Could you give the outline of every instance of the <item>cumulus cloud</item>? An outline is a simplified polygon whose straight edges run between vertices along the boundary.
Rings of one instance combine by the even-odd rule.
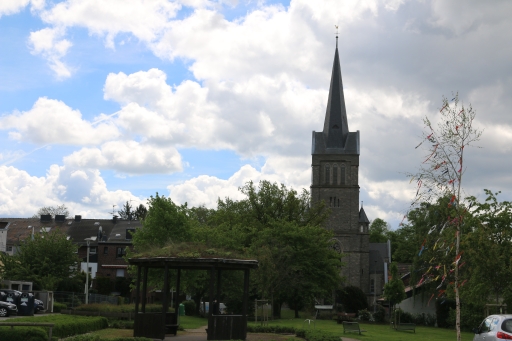
[[[69,209],[71,214],[80,214],[86,218],[108,218],[108,211],[112,204],[121,205],[127,201],[132,200],[132,206],[144,202],[127,191],[109,191],[98,170],[79,170],[52,165],[45,176],[39,177],[32,176],[25,172],[14,167],[0,166],[0,176],[2,180],[0,184],[0,211],[3,217],[29,217],[36,213],[40,207],[61,205],[63,202]]]
[[[111,141],[102,145],[101,148],[83,148],[64,158],[64,163],[76,168],[91,169],[112,169],[121,173],[134,174],[171,173],[182,170],[182,166],[181,157],[177,150],[171,147],[164,147],[162,148],[134,141]]]
[[[117,128],[107,121],[96,125],[82,119],[80,111],[74,110],[61,101],[46,98],[46,96],[38,99],[30,110],[22,112],[17,112],[4,116],[0,117],[0,129],[10,130],[9,134],[11,138],[21,141],[26,141],[38,144],[61,144],[84,145],[94,145],[120,136]]]
[[[70,77],[72,73],[72,69],[62,61],[62,59],[73,44],[68,40],[63,38],[65,31],[60,28],[46,28],[30,33],[29,42],[31,49],[31,53],[35,55],[42,55],[48,62],[49,67],[51,68],[59,79],[62,79]]]
[[[27,6],[30,0],[5,0],[0,2],[0,17],[3,15],[9,15],[17,13]]]

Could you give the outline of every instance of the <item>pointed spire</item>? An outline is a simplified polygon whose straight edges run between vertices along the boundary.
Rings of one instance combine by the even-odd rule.
[[[338,36],[336,36],[336,46],[332,72],[329,94],[323,132],[326,137],[326,148],[343,148],[345,143],[346,138],[349,133],[347,119],[341,74],[338,50]]]

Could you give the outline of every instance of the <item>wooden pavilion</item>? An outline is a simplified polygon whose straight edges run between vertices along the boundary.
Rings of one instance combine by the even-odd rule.
[[[134,333],[134,337],[144,337],[164,340],[166,334],[176,334],[179,323],[178,309],[180,301],[176,299],[174,312],[168,312],[169,304],[170,270],[177,269],[176,288],[177,296],[179,296],[181,270],[205,270],[210,272],[209,301],[207,340],[245,340],[247,333],[247,316],[249,281],[249,270],[258,267],[258,260],[250,260],[215,258],[191,258],[169,257],[149,257],[145,258],[131,258],[127,261],[132,265],[137,266],[136,294]],[[221,276],[223,271],[244,271],[243,309],[241,315],[215,315],[213,297],[221,298]],[[149,268],[164,269],[164,287],[162,291],[162,312],[157,313],[151,312],[146,312],[146,300],[148,273]],[[138,304],[142,300],[140,311]],[[142,281],[142,293],[141,290],[141,279]]]

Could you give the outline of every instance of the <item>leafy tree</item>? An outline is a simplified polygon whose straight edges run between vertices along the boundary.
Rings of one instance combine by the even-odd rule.
[[[19,248],[19,252],[12,256],[0,254],[0,261],[4,266],[0,269],[2,277],[14,280],[24,280],[34,282],[34,290],[56,290],[60,282],[72,278],[77,277],[79,273],[77,266],[79,260],[76,253],[77,247],[72,241],[67,239],[66,235],[58,231],[53,231],[48,233],[34,235],[34,238],[26,240]]]
[[[146,207],[142,204],[140,204],[136,209],[134,213],[136,219],[140,221],[142,221],[146,216],[148,211]]]
[[[405,291],[405,287],[399,275],[398,274],[398,270],[397,266],[395,262],[390,264],[391,279],[384,285],[384,296],[393,306],[393,308],[398,304],[403,301],[406,297]]]
[[[68,209],[63,203],[62,205],[56,206],[49,206],[41,207],[33,217],[34,218],[38,218],[42,215],[51,215],[54,219],[56,215],[64,215],[69,218],[70,214]]]
[[[370,235],[370,243],[383,243],[387,242],[388,239],[390,239],[390,235],[391,231],[390,232],[389,224],[381,218],[377,218],[371,222],[369,229]]]
[[[156,193],[155,197],[151,196],[148,200],[149,209],[145,218],[142,222],[142,228],[137,230],[133,235],[133,244],[136,249],[142,249],[148,247],[161,247],[170,242],[190,241],[191,237],[191,231],[189,219],[187,215],[187,204],[179,206],[174,203],[171,199]]]
[[[126,220],[132,220],[134,215],[134,212],[132,211],[132,207],[129,202],[130,201],[126,201],[122,208],[118,213],[121,219]]]
[[[448,243],[455,238],[454,247],[448,250],[451,260],[442,264],[454,269],[444,274],[444,266],[434,267],[433,273],[439,271],[439,279],[444,283],[448,277],[453,278],[456,304],[456,322],[457,340],[461,341],[460,324],[460,300],[459,287],[460,283],[458,262],[461,257],[461,228],[467,211],[463,208],[462,189],[462,182],[465,171],[464,166],[464,151],[480,139],[481,132],[473,127],[473,123],[476,113],[471,107],[459,106],[458,94],[450,101],[444,98],[437,127],[425,116],[424,123],[427,129],[424,133],[424,139],[416,148],[425,143],[427,152],[424,160],[415,174],[410,174],[417,185],[417,192],[413,206],[423,202],[430,203],[445,197],[450,198],[447,207],[451,210],[444,224],[434,225],[428,233],[438,235]],[[441,234],[447,229],[450,233]],[[430,245],[423,245],[423,249]]]
[[[360,310],[368,309],[368,304],[366,295],[360,288],[353,286],[348,286],[336,291],[337,303],[341,303],[345,313],[356,313]]]
[[[466,240],[462,243],[465,247],[467,258],[471,265],[467,268],[469,272],[468,279],[468,284],[465,288],[464,297],[473,303],[486,304],[490,293],[494,296],[496,305],[500,303],[500,299],[504,297],[511,303],[512,293],[509,284],[512,280],[512,264],[511,260],[512,248],[512,203],[506,201],[498,202],[497,196],[500,192],[494,193],[486,188],[485,192],[487,196],[484,203],[479,203],[475,197],[469,197],[470,206],[473,207],[471,220],[465,222],[472,227],[472,233],[466,235]]]

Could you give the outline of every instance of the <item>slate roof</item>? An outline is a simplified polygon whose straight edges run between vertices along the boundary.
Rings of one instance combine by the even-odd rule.
[[[369,243],[369,269],[370,273],[375,273],[375,261],[377,261],[377,272],[383,273],[383,264],[388,257],[388,247],[387,243]]]
[[[312,154],[360,154],[359,149],[359,131],[355,132],[349,132],[343,89],[338,49],[336,45],[328,100],[324,123],[324,128],[322,132],[317,132],[313,131],[312,138]]]
[[[0,225],[7,229],[7,245],[15,245],[31,236],[32,232],[39,233],[48,228],[52,231],[56,228],[70,237],[76,244],[81,246],[86,244],[85,238],[93,237],[97,237],[97,241],[107,242],[117,241],[122,242],[131,243],[131,240],[126,240],[126,228],[139,228],[142,226],[140,221],[133,221],[117,220],[115,224],[112,219],[80,219],[78,220],[74,218],[66,219],[62,222],[57,222],[53,219],[49,222],[43,222],[38,218],[0,218]]]
[[[371,222],[368,219],[366,214],[363,208],[362,206],[359,212],[359,223],[365,223],[369,224]]]

